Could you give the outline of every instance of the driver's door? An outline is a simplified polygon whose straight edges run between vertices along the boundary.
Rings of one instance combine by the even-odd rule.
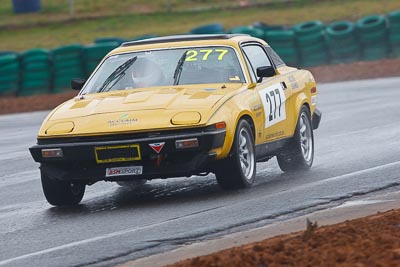
[[[279,73],[272,77],[263,78],[262,80],[257,76],[257,68],[261,67],[270,66],[274,67],[264,48],[260,44],[254,43],[249,43],[242,46],[243,51],[247,59],[248,66],[251,77],[257,84],[255,89],[258,93],[262,103],[264,124],[263,142],[267,142],[282,138],[286,136],[285,130],[288,126],[286,101],[289,97],[289,90],[287,90],[286,84],[282,82]],[[261,80],[258,83],[257,80]]]

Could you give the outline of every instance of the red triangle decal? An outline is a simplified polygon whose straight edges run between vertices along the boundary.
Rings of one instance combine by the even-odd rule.
[[[158,143],[154,143],[148,145],[158,154],[160,153],[165,143],[166,142],[162,142]]]

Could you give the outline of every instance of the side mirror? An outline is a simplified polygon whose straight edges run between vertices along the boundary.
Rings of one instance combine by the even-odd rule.
[[[86,80],[85,79],[75,78],[71,80],[71,88],[75,90],[81,90],[86,82]]]
[[[262,66],[257,68],[257,75],[259,78],[257,82],[261,82],[263,77],[272,77],[276,75],[276,71],[275,71],[274,67],[270,66]]]

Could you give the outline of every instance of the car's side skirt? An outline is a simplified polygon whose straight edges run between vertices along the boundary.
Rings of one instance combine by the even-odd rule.
[[[278,151],[284,147],[290,141],[292,137],[288,138],[286,138],[270,142],[260,144],[256,145],[256,158],[257,162],[262,162],[267,161],[271,158],[276,155]]]

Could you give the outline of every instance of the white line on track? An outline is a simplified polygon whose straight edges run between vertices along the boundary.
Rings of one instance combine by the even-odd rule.
[[[73,242],[55,247],[39,251],[0,261],[0,267],[17,261],[31,258],[36,256],[40,256],[49,253],[78,246],[81,245],[85,245],[94,242],[123,235],[129,234],[140,230],[159,225],[173,221],[178,219],[170,219],[170,220],[143,226],[133,228],[114,232],[99,236],[91,238]],[[394,162],[354,172],[345,174],[310,183],[294,188],[288,191],[293,191],[319,185],[333,181],[336,181],[346,179],[354,175],[360,175],[365,174],[369,172],[378,171],[387,168],[396,167],[400,167],[400,161]]]

